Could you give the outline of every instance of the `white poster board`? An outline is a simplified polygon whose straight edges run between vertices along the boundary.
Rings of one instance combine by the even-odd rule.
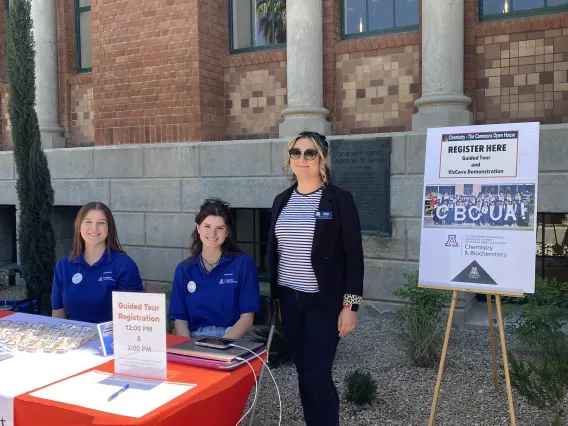
[[[452,290],[459,289],[495,294],[533,293],[535,280],[539,135],[539,123],[513,123],[506,124],[428,129],[425,164],[419,273],[419,285]]]
[[[165,380],[167,375],[166,329],[165,294],[120,292],[113,292],[113,323],[115,374],[120,375],[126,375]]]

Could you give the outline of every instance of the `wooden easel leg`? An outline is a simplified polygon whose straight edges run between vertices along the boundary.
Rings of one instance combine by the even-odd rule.
[[[487,294],[487,300],[488,316],[489,324],[490,340],[492,357],[493,377],[495,389],[497,392],[499,389],[499,384],[497,366],[497,360],[495,339],[494,326],[493,322],[492,299],[492,295]]]
[[[500,335],[500,340],[502,351],[507,392],[508,396],[509,409],[511,421],[511,426],[516,426],[516,422],[514,408],[511,385],[510,381],[509,370],[504,329],[502,315],[500,295],[495,295],[496,300],[497,312]]]
[[[433,426],[435,418],[435,413],[437,405],[441,384],[447,351],[450,336],[452,325],[453,317],[458,296],[458,291],[454,290],[453,292],[451,304],[448,317],[447,325],[442,351],[438,374],[434,394],[430,415],[428,426]]]

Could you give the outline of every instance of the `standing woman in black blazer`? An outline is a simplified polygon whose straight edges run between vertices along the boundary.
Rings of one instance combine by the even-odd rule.
[[[277,196],[273,202],[269,241],[269,250],[272,295],[280,300],[283,327],[298,374],[300,395],[307,426],[339,426],[339,396],[332,377],[332,367],[339,339],[355,329],[357,308],[362,298],[364,267],[360,222],[352,194],[331,184],[329,169],[327,165],[329,145],[324,136],[314,132],[302,132],[290,141],[284,170],[292,172],[292,186]]]

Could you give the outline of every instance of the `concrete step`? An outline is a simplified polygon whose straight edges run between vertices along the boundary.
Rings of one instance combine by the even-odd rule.
[[[472,306],[468,316],[463,327],[478,329],[489,329],[489,322],[487,304],[488,303],[475,300]],[[505,326],[514,323],[519,317],[518,309],[513,316],[507,319],[504,318],[504,322]],[[497,311],[495,301],[493,301],[492,306],[494,325],[497,329],[498,325],[496,322],[497,318]]]

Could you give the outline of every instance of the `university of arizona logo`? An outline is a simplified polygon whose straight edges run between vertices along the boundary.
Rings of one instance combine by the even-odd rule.
[[[448,235],[448,239],[446,243],[445,242],[445,246],[450,247],[458,247],[458,244],[456,239],[456,235]]]
[[[469,278],[474,279],[478,279],[480,276],[479,271],[478,273],[477,267],[472,267],[470,272],[469,273]]]

